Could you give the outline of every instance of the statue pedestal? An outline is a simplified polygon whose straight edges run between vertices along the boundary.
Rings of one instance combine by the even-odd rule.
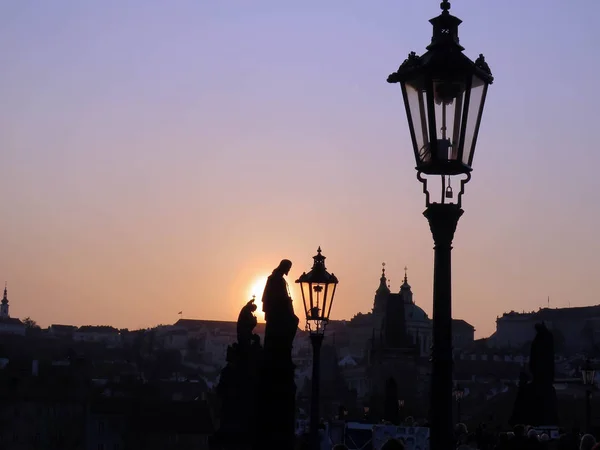
[[[257,396],[256,431],[254,446],[255,450],[262,450],[266,448],[275,448],[283,450],[293,450],[295,441],[295,405],[296,389],[294,373],[295,367],[291,359],[292,343],[298,326],[298,318],[294,316],[294,320],[288,320],[283,323],[267,324],[265,335],[265,342]]]
[[[259,382],[259,367],[261,356],[261,350],[260,345],[241,345],[237,343],[228,348],[227,366],[222,370],[219,384],[217,390],[221,403],[220,426],[214,437],[217,448],[229,450],[250,449],[255,425],[255,416],[254,412],[255,404],[260,400],[257,396],[257,389]]]

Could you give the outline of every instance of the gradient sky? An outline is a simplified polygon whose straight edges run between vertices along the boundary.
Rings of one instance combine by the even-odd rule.
[[[394,289],[398,291],[406,264],[416,302],[431,314],[433,252],[420,183],[415,179],[414,163],[400,91],[385,81],[412,49],[422,54],[432,35],[428,20],[439,13],[439,0],[294,0],[102,0],[7,0],[0,3],[0,279],[8,281],[12,317],[30,316],[46,327],[50,323],[105,324],[132,328],[175,322],[181,309],[184,317],[234,320],[257,280],[269,274],[282,257],[294,261],[290,281],[309,268],[318,245],[322,246],[329,268],[341,279],[331,318],[347,318],[370,309],[384,260]],[[480,337],[494,332],[496,316],[510,310],[532,310],[544,306],[588,305],[599,303],[596,284],[600,243],[598,120],[600,57],[597,28],[599,0],[558,1],[554,0],[453,0],[451,12],[461,18],[460,39],[471,59],[484,52],[496,79],[489,92],[474,161],[474,173],[463,200],[464,212],[454,242],[453,278],[454,316],[474,324]]]

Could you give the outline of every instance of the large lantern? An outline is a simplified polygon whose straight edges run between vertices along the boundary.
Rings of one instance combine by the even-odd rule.
[[[325,265],[325,261],[326,257],[321,254],[321,248],[319,247],[316,256],[313,257],[314,261],[312,269],[308,273],[304,272],[295,282],[300,284],[308,330],[314,334],[323,334],[329,318],[338,280],[336,276],[327,272]]]
[[[482,54],[474,63],[461,52],[465,49],[459,44],[458,27],[462,21],[449,13],[450,3],[445,0],[441,4],[443,13],[429,21],[433,26],[433,37],[426,53],[421,56],[412,51],[395,73],[388,76],[388,83],[399,83],[402,91],[418,171],[430,175],[451,175],[466,174],[470,173],[478,133],[488,86],[493,82],[493,76]]]

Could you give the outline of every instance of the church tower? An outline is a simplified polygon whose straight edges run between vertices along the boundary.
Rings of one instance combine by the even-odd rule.
[[[407,267],[405,267],[404,270],[405,274],[404,275],[403,284],[401,285],[400,294],[404,304],[414,304],[413,295],[411,288],[412,287],[408,284],[407,277]]]
[[[406,297],[406,286],[410,292],[405,273],[405,281],[399,293],[391,293],[385,282],[385,272],[383,272],[380,287],[377,292],[382,294],[380,298],[376,294],[376,302],[385,295],[385,301],[376,305],[383,308],[381,326],[378,338],[374,332],[369,356],[369,366],[367,374],[371,388],[369,403],[371,408],[369,414],[378,420],[386,418],[387,403],[390,399],[390,393],[386,390],[385,386],[395,386],[393,397],[394,405],[401,397],[413,411],[420,411],[420,405],[423,399],[418,398],[417,382],[419,378],[418,353],[416,346],[412,343],[407,331],[405,305]],[[375,313],[375,306],[372,316],[377,317]]]
[[[9,318],[9,307],[7,295],[7,286],[5,282],[5,287],[4,291],[3,298],[0,303],[0,318]]]
[[[388,296],[390,295],[390,290],[388,286],[387,279],[385,273],[385,261],[382,265],[382,274],[380,278],[380,284],[376,292],[372,311],[374,316],[378,318],[383,318],[386,312]]]

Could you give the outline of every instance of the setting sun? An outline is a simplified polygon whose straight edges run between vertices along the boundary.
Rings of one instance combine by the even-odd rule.
[[[248,291],[249,297],[255,296],[256,300],[257,309],[256,314],[259,320],[264,320],[264,314],[262,311],[262,297],[263,293],[267,280],[268,276],[264,275],[265,276],[260,276],[256,278]]]

